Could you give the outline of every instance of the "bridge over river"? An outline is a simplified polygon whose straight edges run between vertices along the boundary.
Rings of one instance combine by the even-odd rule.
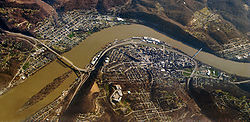
[[[250,80],[246,80],[244,81],[232,82],[230,82],[237,85],[245,83],[250,83]]]
[[[23,38],[27,40],[31,40],[36,42],[42,45],[52,53],[55,54],[60,61],[71,69],[76,72],[77,75],[78,71],[81,75],[80,71],[81,72],[88,73],[90,71],[89,68],[84,69],[80,68],[75,65],[67,58],[63,56],[62,56],[52,49],[43,43],[39,40],[35,38],[28,36],[18,33],[8,32],[10,31],[3,31],[7,33],[8,33],[8,34],[16,37]]]
[[[87,71],[91,72],[89,67],[89,70],[84,67],[78,68],[81,66],[86,66],[96,53],[101,50],[104,46],[116,39],[124,39],[136,36],[140,37],[145,36],[156,38],[167,43],[172,47],[176,48],[184,52],[190,56],[192,56],[197,50],[167,36],[154,30],[154,29],[141,25],[135,24],[130,25],[124,25],[116,26],[102,30],[91,35],[82,42],[77,46],[70,51],[62,55],[61,56],[65,56],[65,58],[61,58],[63,62],[69,65],[71,64],[71,68],[73,68],[81,73]],[[33,113],[50,103],[60,95],[61,95],[62,91],[68,88],[72,82],[63,82],[61,86],[43,100],[36,104],[32,108],[20,113],[16,112],[30,97],[36,93],[47,84],[55,78],[68,71],[68,68],[62,68],[61,65],[55,62],[52,62],[29,78],[23,83],[11,89],[11,92],[8,92],[0,97],[0,103],[4,106],[0,106],[0,116],[1,120],[22,120],[29,116]],[[211,54],[201,51],[195,58],[195,59],[229,73],[238,75],[244,77],[250,77],[250,63],[241,63],[233,61],[226,60],[215,56]],[[84,78],[80,81],[83,81],[88,74],[84,73]],[[66,56],[69,60],[70,58],[71,63],[65,60]],[[32,37],[26,39],[31,41]],[[72,81],[76,78],[72,76]],[[18,35],[16,32],[12,35]],[[59,60],[60,56],[57,56]]]

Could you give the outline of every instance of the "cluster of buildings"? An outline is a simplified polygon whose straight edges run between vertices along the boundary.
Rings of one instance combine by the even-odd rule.
[[[220,16],[219,15],[212,12],[207,8],[204,8],[199,11],[195,12],[193,16],[193,19],[190,24],[190,30],[187,32],[189,32],[196,37],[201,39],[204,40],[207,38],[202,31],[196,31],[199,30],[211,31],[211,30],[213,26],[216,26],[217,27],[213,30],[212,31],[221,31],[226,32],[227,35],[230,35],[230,33],[235,32],[231,30],[235,30],[231,25],[223,23],[223,22]],[[222,57],[229,59],[247,61],[249,61],[250,53],[250,42],[247,38],[247,37],[242,36],[244,37],[234,38],[226,41],[229,42],[222,45],[221,44],[220,50],[216,52],[216,53]]]
[[[27,61],[26,64],[27,65],[24,69],[23,67],[23,73],[25,76],[29,76],[36,72],[39,69],[44,66],[48,63],[52,61],[55,57],[52,53],[48,52],[47,49],[43,48],[39,48],[41,49],[37,49],[35,52],[31,53],[31,55]]]
[[[120,102],[122,98],[123,95],[121,86],[119,85],[114,85],[114,91],[110,97],[110,102],[114,105],[116,104],[113,102]]]
[[[212,13],[207,7],[205,8],[204,8],[199,11],[195,12],[193,16],[193,20],[191,21],[192,29],[197,29],[202,28],[207,29],[209,26],[210,22],[219,22],[220,20],[219,15],[217,14]]]
[[[46,45],[51,46],[58,47],[63,51],[70,49],[75,45],[76,45],[87,36],[93,32],[99,31],[101,29],[121,24],[128,24],[124,19],[107,15],[103,15],[99,14],[96,10],[87,10],[89,11],[81,10],[73,10],[75,11],[71,11],[64,13],[57,18],[59,19],[50,18],[39,24],[35,31],[37,37],[45,39],[52,40]],[[77,34],[77,32],[81,32],[81,35]]]
[[[113,87],[113,91],[109,98],[110,103],[116,106],[116,107],[112,109],[119,110],[119,102],[127,101],[131,102],[129,106],[131,109],[135,120],[142,121],[154,120],[163,121],[171,121],[171,117],[168,116],[168,112],[178,111],[185,105],[175,96],[176,94],[166,96],[166,92],[159,88],[179,89],[178,84],[181,86],[188,80],[193,70],[196,69],[191,82],[195,87],[215,86],[221,83],[224,84],[231,80],[231,77],[225,73],[217,70],[207,65],[201,63],[196,61],[192,58],[178,51],[173,49],[165,43],[153,38],[143,37],[134,37],[126,41],[132,40],[133,43],[117,47],[111,50],[105,55],[103,67],[101,68],[102,76],[102,84],[115,84]],[[161,91],[157,94],[152,93],[157,89]],[[153,94],[157,96],[153,96],[158,100],[152,101],[152,97]],[[168,109],[163,110],[160,106],[163,106]],[[167,99],[159,99],[165,96]],[[137,43],[141,41],[142,43]]]
[[[82,10],[74,10],[61,14],[57,19],[51,18],[46,19],[44,22],[38,24],[34,32],[37,38],[47,40],[43,42],[51,48],[52,48],[58,52],[64,52],[70,50],[73,46],[77,45],[80,41],[84,39],[90,34],[101,29],[112,26],[122,24],[129,24],[124,19],[107,15],[101,15],[95,10],[90,10],[86,11]],[[22,71],[20,75],[23,76],[20,80],[23,80],[37,71],[39,69],[44,66],[55,58],[55,55],[51,53],[44,47],[36,49],[34,52],[32,52],[30,57],[27,61],[25,66]],[[91,64],[95,64],[95,63],[99,57],[95,57]]]
[[[151,37],[133,37],[130,39],[138,39],[144,42],[149,43],[158,44],[162,44],[164,43],[159,40]]]
[[[172,49],[167,45],[160,41],[156,39],[148,37],[134,37],[130,40],[139,40],[146,44],[152,44],[152,46],[148,46],[141,44],[134,44],[126,45],[113,49],[109,51],[105,60],[105,67],[102,71],[105,75],[103,76],[104,80],[108,80],[109,83],[114,83],[120,81],[128,81],[132,83],[139,84],[150,84],[154,79],[160,82],[168,80],[170,86],[174,81],[170,78],[175,79],[175,82],[184,82],[186,77],[183,73],[184,69],[188,68],[191,69],[195,67],[194,60],[190,57],[184,54],[178,52]],[[154,46],[158,45],[159,47]]]
[[[227,82],[232,81],[232,77],[228,74],[226,73],[213,68],[210,66],[204,64],[200,64],[199,68],[198,69],[198,70],[193,78],[193,84],[194,86],[204,88],[204,86],[213,86],[217,85],[221,83],[229,83]]]
[[[121,81],[123,78],[125,82],[127,80],[129,80],[131,82],[137,83],[141,83],[142,81],[146,81],[148,80],[148,76],[146,71],[141,67],[135,66],[138,64],[134,64],[133,59],[137,60],[136,59],[132,57],[128,58],[126,53],[128,53],[121,49],[113,49],[107,54],[109,55],[106,59],[107,62],[105,62],[105,68],[102,70],[106,75],[103,76],[103,78],[108,80],[108,79],[113,81],[108,81],[110,82],[114,81],[115,82],[116,80]],[[138,63],[142,66],[145,66],[145,64],[143,63]],[[122,75],[113,75],[113,73],[118,73]],[[124,51],[124,54],[119,52],[123,52]]]
[[[134,117],[134,120],[141,121],[171,121],[172,118],[169,116],[169,112],[182,111],[184,106],[186,105],[179,97],[184,92],[179,89],[184,88],[183,83],[188,80],[192,71],[198,67],[198,71],[195,72],[192,81],[193,85],[201,87],[208,85],[213,86],[219,83],[226,82],[231,79],[226,74],[211,67],[201,63],[197,67],[197,61],[186,55],[173,49],[165,43],[153,38],[143,37],[134,37],[125,41],[123,40],[120,42],[131,42],[124,45],[118,46],[110,50],[104,55],[103,62],[100,69],[101,79],[100,86],[104,86],[106,92],[107,98],[113,110],[118,113],[127,116],[128,114]],[[94,65],[101,53],[99,52],[93,59]],[[116,40],[113,44],[109,44],[104,50],[119,43]],[[189,75],[185,75],[184,72],[189,73]],[[108,83],[110,87],[105,87]],[[170,90],[172,94],[166,92]],[[167,89],[167,91],[163,91]]]
[[[144,42],[142,43],[138,43],[125,45],[117,47],[111,50],[105,55],[103,68],[101,70],[103,83],[114,84],[114,89],[109,99],[111,104],[116,105],[117,102],[121,102],[122,99],[127,99],[128,97],[132,99],[136,99],[140,98],[139,103],[150,103],[150,107],[147,109],[159,109],[159,106],[155,106],[155,105],[150,99],[149,93],[151,88],[155,83],[159,83],[170,87],[174,87],[174,83],[183,82],[186,76],[183,75],[184,68],[194,68],[195,64],[192,58],[173,50],[169,48],[169,46],[158,40],[152,38],[144,37],[134,37],[130,39]],[[145,115],[144,111],[139,112],[135,112],[138,120],[147,120],[143,117],[150,116],[155,116],[155,112],[148,112],[148,115]],[[139,98],[135,93],[138,93],[138,90],[145,90]],[[158,47],[154,45],[162,45]],[[123,90],[120,90],[122,86]],[[146,96],[148,97],[144,97],[143,94]],[[161,46],[164,45],[164,48]],[[165,120],[166,118],[162,119]]]
[[[250,41],[246,38],[235,38],[230,40],[231,43],[225,44],[224,45],[223,44],[224,50],[218,52],[219,54],[223,54],[223,56],[228,57],[226,58],[240,60],[249,59],[250,57]]]

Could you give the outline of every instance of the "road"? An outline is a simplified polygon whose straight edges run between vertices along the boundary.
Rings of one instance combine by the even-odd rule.
[[[65,107],[66,110],[72,102],[74,98],[84,83],[86,82],[90,75],[93,70],[95,70],[96,67],[100,60],[106,53],[114,48],[125,45],[132,44],[147,44],[149,43],[142,42],[140,38],[139,41],[136,41],[137,39],[136,40],[131,38],[128,39],[123,41],[124,42],[118,42],[104,50],[101,53],[100,52],[98,57],[95,56],[94,58],[97,58],[96,62],[92,65],[89,65],[87,68],[83,69],[80,68],[74,65],[70,60],[63,56],[62,56],[56,52],[52,49],[50,48],[39,40],[33,37],[30,37],[19,33],[15,33],[6,31],[4,31],[10,35],[16,36],[22,38],[29,40],[35,41],[36,42],[40,44],[46,48],[51,52],[55,54],[59,59],[61,59],[66,62],[70,65],[70,68],[73,68],[79,71],[84,72],[82,75],[82,72],[77,82],[79,82],[79,83],[73,93],[70,97],[70,98],[66,106]],[[187,82],[187,86],[189,86],[190,79],[192,78],[197,68],[197,63],[196,61],[192,59],[195,63],[195,67],[193,71],[190,76],[190,77]],[[184,53],[183,55],[185,55]]]
[[[80,82],[76,88],[70,99],[67,104],[65,108],[64,109],[66,110],[68,108],[75,96],[78,92],[84,83],[86,82],[90,75],[90,72],[89,74],[85,74],[81,75],[79,79],[78,78],[78,82]]]
[[[118,43],[114,43],[116,44],[109,47],[103,51],[101,53],[95,63],[92,67],[88,67],[88,69],[91,69],[88,71],[91,71],[95,70],[96,66],[99,62],[102,57],[109,51],[112,49],[117,47],[120,46],[131,44],[142,44],[146,42],[139,41],[135,41],[134,38],[132,41],[132,38],[128,38],[130,39],[125,40],[125,42]],[[186,85],[189,86],[189,83],[191,79],[195,73],[195,70],[196,72],[198,66],[196,61],[193,58],[192,60],[194,61],[195,65],[195,67],[193,71],[190,76],[190,77],[187,81]],[[75,91],[73,96],[69,102],[69,104],[71,103],[73,99],[77,92],[85,82],[88,79],[86,79],[82,81],[81,82]],[[188,56],[186,55],[181,53],[183,55]],[[90,75],[91,72],[89,72]],[[189,89],[188,86],[187,89]],[[181,52],[177,52],[179,53]]]
[[[197,63],[194,59],[195,55],[196,57],[202,49],[202,48],[196,52],[192,57],[191,59],[192,59],[195,64],[195,67],[188,79],[186,83],[186,90],[189,91],[190,80],[191,80],[195,73],[198,67]]]
[[[246,80],[244,81],[234,82],[230,82],[237,85],[239,84],[248,83],[250,82],[250,80]]]
[[[194,75],[198,67],[198,65],[196,61],[194,60],[193,60],[195,64],[195,67],[188,79],[186,83],[186,87],[187,91],[189,91],[189,87],[190,81]],[[192,57],[192,59],[193,59],[193,58]]]
[[[200,54],[198,53],[202,51],[202,48],[198,50],[192,57],[193,59],[196,55]]]
[[[101,54],[98,58],[98,59],[95,64],[91,67],[87,67],[86,69],[82,69],[74,65],[70,60],[63,56],[62,56],[49,47],[39,40],[33,37],[27,36],[20,33],[16,33],[7,31],[4,32],[7,33],[9,35],[24,39],[31,41],[32,41],[36,42],[40,44],[46,48],[51,52],[56,55],[59,59],[61,59],[69,64],[69,67],[82,72],[84,72],[87,74],[81,74],[80,78],[79,78],[78,82],[80,82],[77,87],[69,101],[66,108],[69,106],[72,101],[74,97],[77,93],[81,87],[85,82],[88,78],[91,72],[93,71],[100,60],[108,51],[116,47],[129,44],[136,44],[139,42],[134,42],[132,41],[120,43],[113,45],[105,50],[101,52]]]
[[[98,58],[98,59],[91,69],[93,70],[94,67],[95,70],[95,68],[98,63],[97,62],[99,62],[99,61],[107,52],[116,47],[130,44],[139,44],[140,43],[141,44],[143,42],[135,41],[127,41],[125,42],[124,42],[113,45],[110,47],[106,49],[102,52],[101,53],[101,54]]]
[[[142,44],[146,42],[138,41],[133,40],[135,39],[130,38],[128,39],[123,42],[119,43],[114,43],[116,44],[109,47],[100,53],[100,54],[94,65],[92,67],[88,67],[89,70],[90,68],[89,72],[90,71],[87,77],[83,79],[82,78],[79,84],[74,92],[74,95],[73,93],[72,97],[67,105],[66,109],[68,108],[72,101],[74,97],[77,93],[81,87],[85,82],[88,78],[91,72],[91,71],[95,70],[96,66],[99,62],[100,60],[106,53],[114,48],[125,45],[132,44]],[[189,83],[192,77],[194,76],[195,72],[196,71],[198,66],[196,61],[193,58],[192,60],[194,61],[195,65],[195,67],[191,74],[189,79],[187,81],[186,85],[189,86]],[[188,56],[186,55],[181,53],[183,55]],[[189,90],[189,87],[186,88]],[[82,74],[85,75],[87,74]],[[82,75],[81,78],[83,77]],[[179,53],[181,52],[177,52]],[[94,58],[96,58],[95,56]]]
[[[46,48],[51,52],[57,56],[58,58],[63,60],[67,62],[69,65],[68,65],[69,67],[74,69],[80,71],[87,73],[89,72],[89,69],[83,69],[76,66],[68,59],[66,57],[62,56],[46,45],[39,40],[33,37],[28,36],[18,33],[11,32],[7,31],[3,31],[9,34],[10,35],[15,36],[29,40],[31,40],[37,42],[42,45]]]
[[[77,82],[80,82],[77,87],[69,101],[68,104],[67,104],[65,109],[67,109],[71,103],[74,97],[78,92],[82,86],[86,81],[90,75],[93,70],[95,70],[96,65],[98,64],[100,60],[107,52],[116,47],[129,44],[135,44],[140,43],[142,42],[127,41],[129,42],[124,42],[113,45],[110,47],[101,52],[101,53],[94,65],[91,67],[86,68],[90,70],[89,71],[88,74],[82,74],[80,77],[80,81]],[[87,75],[85,78],[84,75]]]

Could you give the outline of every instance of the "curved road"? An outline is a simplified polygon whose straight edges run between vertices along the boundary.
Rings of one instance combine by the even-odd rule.
[[[23,38],[28,40],[32,40],[36,42],[37,42],[42,45],[46,48],[51,52],[57,56],[58,58],[62,59],[71,65],[69,66],[79,71],[86,72],[86,73],[89,72],[88,69],[83,69],[76,66],[68,59],[66,57],[62,56],[46,45],[39,40],[33,37],[28,36],[18,33],[17,33],[6,31],[3,32],[10,34],[8,35],[17,36],[20,38]]]

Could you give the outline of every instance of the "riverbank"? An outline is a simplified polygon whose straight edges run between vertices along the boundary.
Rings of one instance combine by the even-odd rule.
[[[169,37],[159,32],[158,32],[151,28],[143,25],[135,24],[131,24],[133,25],[122,25],[109,28],[102,30],[91,35],[85,40],[77,46],[70,51],[63,55],[72,61],[73,61],[73,63],[82,68],[84,68],[84,64],[86,65],[94,54],[103,48],[103,46],[111,42],[116,39],[122,40],[123,39],[129,38],[135,36],[143,36],[152,37],[158,39],[167,43],[171,46],[182,51],[191,56],[193,56],[198,50],[191,47]],[[221,58],[218,57],[212,54],[201,51],[195,58],[196,59],[204,63],[212,66],[223,71],[227,72],[231,74],[235,74],[244,77],[249,77],[250,75],[250,63],[244,63],[232,61]]]
[[[67,89],[70,85],[75,80],[76,76],[72,75],[65,81],[56,89],[45,98],[22,112],[17,112],[30,98],[37,93],[48,84],[52,82],[56,78],[64,73],[69,71],[69,69],[62,66],[58,63],[54,61],[46,66],[30,77],[23,83],[15,87],[5,94],[0,97],[0,104],[3,106],[0,106],[0,116],[1,120],[7,120],[11,121],[18,120],[22,120],[31,115],[40,109],[47,105],[53,101],[61,94],[63,90]],[[116,39],[121,40],[136,36],[143,36],[152,37],[160,40],[165,42],[171,46],[180,50],[191,56],[197,51],[197,50],[154,30],[154,29],[145,26],[143,25],[134,24],[130,25],[122,25],[116,26],[102,30],[93,34],[88,37],[77,46],[70,51],[64,54],[63,55],[74,63],[77,67],[81,68],[85,68],[89,63],[95,54],[102,49],[106,45]],[[205,52],[201,52],[197,55],[196,59],[204,63],[229,73],[234,74],[245,77],[250,77],[250,63],[242,63],[226,60]]]

